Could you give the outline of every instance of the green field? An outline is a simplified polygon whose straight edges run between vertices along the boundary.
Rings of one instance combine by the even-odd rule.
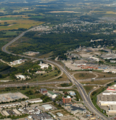
[[[19,18],[14,17],[2,17],[4,18],[0,18],[0,20],[15,20]]]
[[[17,33],[13,31],[7,31],[4,35],[8,36],[17,35]]]

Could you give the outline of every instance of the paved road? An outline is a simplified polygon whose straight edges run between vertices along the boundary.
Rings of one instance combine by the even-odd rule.
[[[91,99],[90,99],[82,85],[83,84],[80,84],[72,75],[71,76],[69,72],[60,65],[57,63],[49,60],[36,58],[34,57],[30,57],[23,55],[19,55],[17,56],[33,59],[42,60],[55,65],[59,67],[67,76],[72,82],[74,84],[75,84],[83,100],[85,104],[89,110],[97,115],[101,118],[105,120],[108,120],[108,118],[101,113],[96,109],[91,101]],[[12,53],[7,50],[7,47],[12,44],[12,43],[16,41],[20,38],[26,33],[31,30],[28,30],[24,32],[17,37],[15,38],[4,46],[2,47],[2,51],[3,51],[8,54],[16,55],[17,54]]]
[[[35,86],[42,85],[53,84],[57,84],[61,83],[59,84],[66,83],[71,83],[68,81],[60,81],[62,82],[57,81],[55,82],[40,82],[42,83],[38,82],[27,83],[29,82],[25,83],[21,83],[13,84],[4,84],[0,85],[0,88],[15,87],[19,87],[26,86]]]

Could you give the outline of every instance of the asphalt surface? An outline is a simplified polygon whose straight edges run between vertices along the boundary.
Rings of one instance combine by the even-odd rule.
[[[72,75],[71,76],[69,72],[60,65],[57,63],[49,60],[36,58],[35,57],[31,57],[23,55],[18,55],[18,56],[27,58],[39,60],[43,60],[44,61],[55,65],[59,67],[67,76],[72,82],[73,83],[75,84],[83,100],[85,105],[91,112],[96,114],[98,116],[104,120],[110,120],[108,118],[97,110],[91,101],[90,97],[88,96],[86,92],[81,83],[79,83]],[[16,56],[17,54],[12,53],[7,50],[7,47],[16,41],[20,38],[26,33],[32,29],[32,28],[24,32],[17,37],[15,38],[4,46],[2,47],[2,51],[8,54],[11,54]]]

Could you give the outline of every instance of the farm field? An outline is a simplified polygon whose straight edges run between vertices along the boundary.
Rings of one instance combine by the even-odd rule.
[[[36,26],[42,24],[43,22],[36,21],[30,20],[2,20],[1,22],[0,20],[0,24],[3,25],[6,21],[8,25],[9,24],[8,26],[0,26],[0,31],[3,30],[8,30],[17,29],[21,28],[28,29],[33,26]]]

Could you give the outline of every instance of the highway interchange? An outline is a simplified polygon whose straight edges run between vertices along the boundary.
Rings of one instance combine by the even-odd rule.
[[[90,111],[98,116],[104,120],[109,120],[109,118],[108,118],[96,109],[91,100],[91,99],[86,92],[81,83],[74,78],[69,72],[60,65],[58,63],[45,59],[40,59],[35,57],[31,57],[23,55],[18,55],[18,56],[27,58],[39,60],[43,60],[44,61],[55,65],[60,68],[60,70],[64,72],[71,81],[77,88],[82,98],[85,105]],[[32,28],[22,33],[17,37],[15,38],[4,46],[2,47],[2,51],[8,54],[11,54],[16,56],[18,54],[11,53],[11,52],[7,50],[8,45],[9,46],[20,38],[26,33],[34,29]]]

